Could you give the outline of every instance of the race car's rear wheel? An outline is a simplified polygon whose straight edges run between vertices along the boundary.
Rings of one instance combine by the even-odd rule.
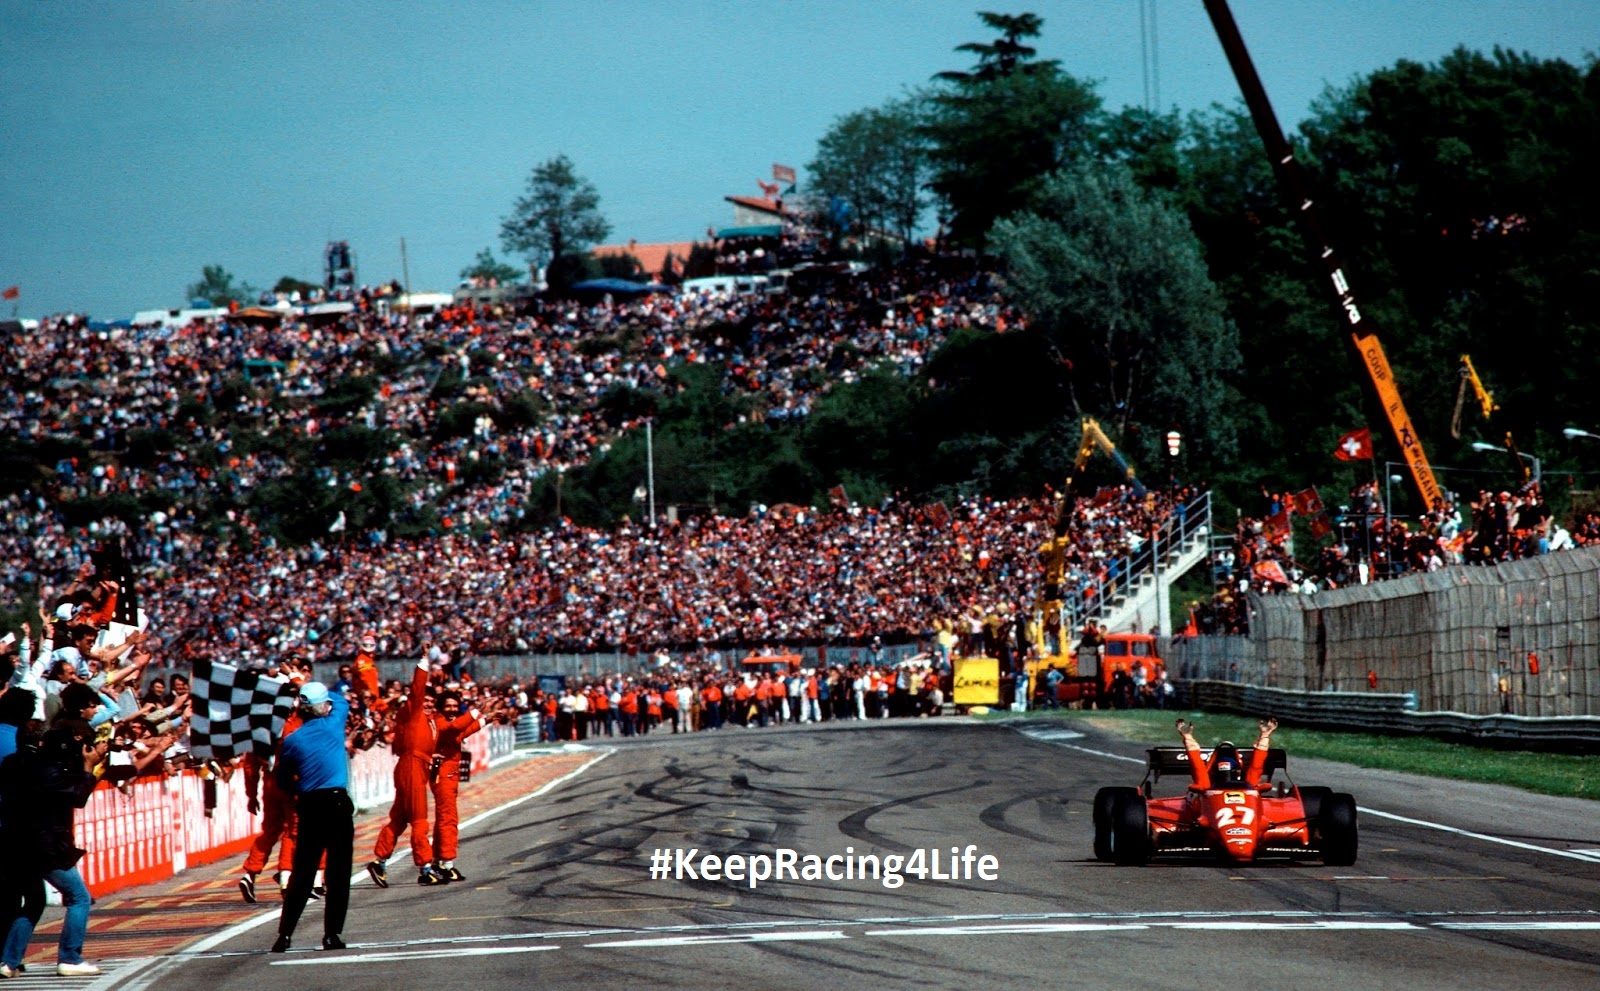
[[[1147,808],[1144,797],[1136,792],[1132,795],[1118,796],[1113,803],[1111,822],[1111,859],[1117,864],[1123,866],[1143,865],[1149,861],[1151,847]]]
[[[1350,794],[1331,793],[1322,800],[1316,821],[1323,862],[1330,866],[1348,866],[1356,862],[1358,849],[1357,809],[1355,801]]]
[[[1112,827],[1116,805],[1120,801],[1140,798],[1138,789],[1130,787],[1106,787],[1098,790],[1095,796],[1093,810],[1094,834],[1094,855],[1097,860],[1108,861],[1112,859]]]

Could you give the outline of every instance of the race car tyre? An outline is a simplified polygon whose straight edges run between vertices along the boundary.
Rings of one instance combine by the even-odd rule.
[[[1309,828],[1314,828],[1317,821],[1322,802],[1332,793],[1331,788],[1323,786],[1299,787],[1299,793],[1303,808],[1303,813]]]
[[[1356,862],[1358,849],[1357,809],[1354,798],[1350,794],[1334,793],[1322,800],[1316,822],[1324,864],[1331,866],[1348,866]]]
[[[1149,862],[1151,844],[1148,823],[1147,805],[1142,795],[1136,793],[1131,796],[1117,796],[1113,803],[1111,822],[1111,859],[1119,866],[1138,866]]]
[[[1113,815],[1116,804],[1119,800],[1135,799],[1139,797],[1138,789],[1130,787],[1106,787],[1098,790],[1095,796],[1093,810],[1094,836],[1094,856],[1098,861],[1111,861]]]

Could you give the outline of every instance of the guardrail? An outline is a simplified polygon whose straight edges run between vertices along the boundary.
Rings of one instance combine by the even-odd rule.
[[[1257,716],[1272,715],[1300,725],[1333,729],[1423,735],[1483,744],[1548,751],[1589,753],[1600,743],[1600,717],[1532,717],[1509,714],[1476,715],[1454,712],[1418,712],[1414,693],[1343,692],[1311,692],[1259,687],[1223,681],[1198,680],[1177,684],[1181,705]]]

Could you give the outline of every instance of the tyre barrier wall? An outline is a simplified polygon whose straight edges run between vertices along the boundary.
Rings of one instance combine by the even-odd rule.
[[[1480,715],[1446,711],[1418,712],[1416,695],[1407,693],[1347,692],[1308,692],[1252,686],[1232,682],[1198,680],[1180,685],[1180,703],[1198,708],[1257,716],[1273,715],[1297,725],[1344,730],[1362,730],[1384,734],[1425,735],[1521,749],[1590,753],[1600,744],[1600,717],[1533,717],[1510,714]]]
[[[75,817],[75,844],[86,852],[78,864],[91,893],[97,897],[128,887],[166,879],[186,869],[243,854],[257,831],[258,817],[248,813],[242,771],[236,771],[224,779],[198,769],[188,769],[177,775],[134,779],[124,790],[102,781]],[[350,791],[356,807],[367,812],[392,800],[394,755],[385,748],[357,752],[350,760]],[[516,733],[512,726],[491,725],[470,739],[474,775],[515,751]]]

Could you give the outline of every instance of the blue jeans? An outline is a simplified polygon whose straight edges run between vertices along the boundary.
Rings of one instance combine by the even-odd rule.
[[[43,880],[61,893],[66,914],[59,941],[58,963],[81,963],[83,946],[87,933],[91,896],[76,866],[62,870],[53,870],[43,873]],[[14,967],[21,963],[33,934],[34,921],[25,913],[13,921],[4,943],[3,960],[7,965]]]

